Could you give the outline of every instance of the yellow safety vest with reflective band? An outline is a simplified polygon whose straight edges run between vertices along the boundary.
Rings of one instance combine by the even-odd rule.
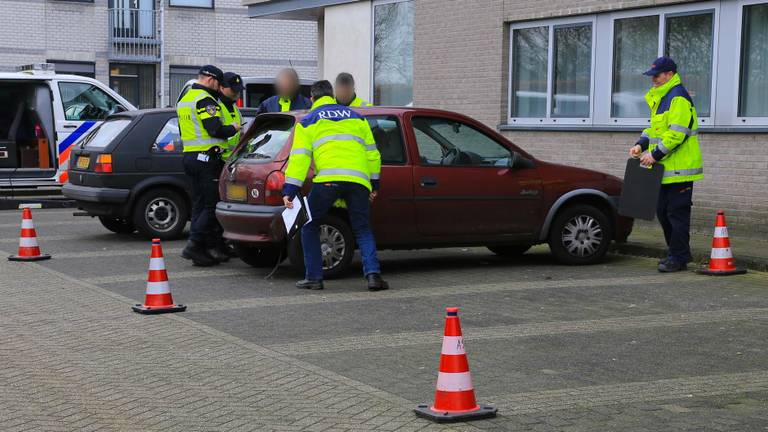
[[[236,122],[242,125],[242,118],[241,113],[236,104],[232,104],[233,112],[230,112],[227,107],[223,102],[219,102],[220,109],[223,125],[228,126]],[[239,141],[241,135],[241,131],[239,131],[234,135],[227,139],[226,147],[222,155],[222,159],[226,160],[234,150]]]
[[[697,112],[688,93],[682,85],[680,76],[676,74],[663,86],[651,88],[645,97],[651,111],[651,125],[642,132],[642,136],[649,138],[649,151],[659,150],[655,154],[664,156],[658,162],[664,166],[663,184],[687,182],[703,179],[703,163],[698,138]]]
[[[181,138],[183,145],[183,152],[204,152],[216,146],[224,148],[226,140],[210,136],[202,123],[204,119],[215,117],[221,117],[221,110],[218,105],[214,105],[216,108],[215,113],[211,113],[204,108],[197,109],[197,105],[200,100],[211,97],[209,93],[202,89],[191,88],[177,104],[177,110],[178,120]]]
[[[349,106],[352,107],[369,107],[373,105],[369,103],[356,96],[350,103]]]
[[[371,180],[379,180],[381,168],[381,158],[368,123],[366,119],[349,108],[338,104],[333,98],[325,96],[321,98],[313,104],[312,109],[295,127],[292,148],[286,172],[286,183],[302,187],[309,168],[314,158],[315,171],[313,182],[318,183],[339,181],[359,183],[372,191]]]

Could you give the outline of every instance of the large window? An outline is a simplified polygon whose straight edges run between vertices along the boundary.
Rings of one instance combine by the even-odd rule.
[[[591,98],[593,51],[593,19],[589,18],[568,21],[557,20],[540,25],[516,27],[512,29],[511,114],[515,122],[529,123],[544,122],[553,123],[575,121],[582,122],[591,115]]]
[[[114,63],[110,65],[110,87],[134,105],[142,109],[149,108],[154,108],[156,104],[155,79],[155,66],[151,64],[122,64]]]
[[[383,1],[374,5],[373,22],[373,74],[374,104],[379,105],[392,105],[397,106],[412,105],[413,99],[413,29],[414,10],[413,1]]]
[[[671,6],[629,10],[593,15],[512,24],[510,30],[509,124],[552,126],[562,124],[591,126],[628,125],[639,126],[647,124],[650,110],[644,97],[651,86],[650,79],[642,74],[658,56],[667,55],[676,60],[683,83],[696,105],[700,126],[768,125],[768,0],[695,1]]]
[[[759,117],[768,118],[768,4],[755,4],[744,7],[743,13],[741,55],[740,85],[738,117]]]

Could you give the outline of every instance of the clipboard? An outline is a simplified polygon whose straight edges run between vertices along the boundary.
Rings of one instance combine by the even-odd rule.
[[[630,158],[627,162],[626,167],[623,186],[619,202],[619,206],[618,213],[623,216],[640,219],[649,220],[653,220],[655,216],[657,206],[664,172],[664,166],[658,163],[654,164],[650,167],[641,167],[639,159]]]
[[[300,195],[296,195],[293,200],[293,209],[285,208],[282,213],[282,216],[288,239],[293,238],[305,224],[312,221],[312,217],[306,197]]]

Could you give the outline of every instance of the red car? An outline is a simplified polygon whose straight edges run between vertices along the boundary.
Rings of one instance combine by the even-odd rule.
[[[381,190],[372,207],[372,225],[379,250],[469,246],[486,246],[494,253],[505,256],[518,256],[535,244],[548,243],[555,257],[565,264],[592,264],[602,260],[612,240],[624,241],[631,232],[633,221],[617,215],[616,208],[622,185],[621,179],[603,173],[545,162],[536,159],[493,130],[470,118],[456,113],[431,109],[374,107],[357,109],[369,121],[382,157]],[[256,118],[227,164],[220,180],[221,202],[217,205],[216,214],[224,229],[224,236],[234,242],[242,260],[253,266],[274,266],[279,257],[287,257],[296,269],[304,269],[299,235],[288,242],[281,216],[284,173],[291,146],[293,127],[305,112],[263,114]],[[331,277],[343,272],[351,262],[356,245],[343,208],[336,208],[322,221],[321,236],[325,275]],[[307,180],[304,192],[308,193],[311,183]]]

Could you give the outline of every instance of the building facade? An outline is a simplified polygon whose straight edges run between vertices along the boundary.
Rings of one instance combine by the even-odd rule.
[[[768,237],[768,4],[768,0],[673,1],[669,0],[451,0],[385,0],[363,1],[337,0],[243,0],[253,18],[309,19],[318,22],[321,72],[351,68],[370,78],[360,93],[378,104],[408,104],[446,109],[465,113],[502,132],[508,138],[540,159],[590,168],[622,176],[628,151],[648,122],[648,109],[643,97],[651,83],[641,74],[659,54],[674,56],[698,110],[700,138],[705,162],[705,179],[696,185],[694,195],[694,226],[703,231],[711,230],[716,209],[726,209],[731,232]],[[350,30],[337,22],[347,13],[356,18],[351,24],[357,42],[340,46],[336,40]]]
[[[183,83],[196,76],[197,69],[204,64],[214,64],[226,71],[237,72],[243,76],[272,77],[281,68],[291,65],[297,69],[303,78],[314,78],[317,70],[317,39],[316,24],[304,21],[276,20],[249,20],[246,9],[239,0],[0,0],[0,71],[14,71],[18,65],[46,62],[55,64],[57,73],[71,73],[93,77],[109,85],[138,107],[145,108],[167,106],[174,103]]]

